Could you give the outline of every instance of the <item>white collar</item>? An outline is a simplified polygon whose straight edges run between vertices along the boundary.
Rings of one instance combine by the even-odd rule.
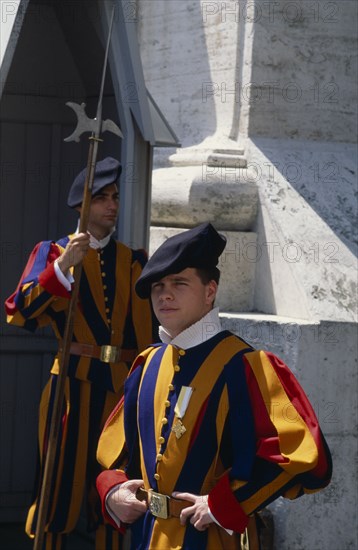
[[[222,331],[221,322],[219,316],[219,308],[217,307],[208,312],[204,317],[178,334],[176,337],[172,338],[168,331],[162,326],[159,327],[159,336],[163,343],[172,345],[182,349],[187,349],[199,345]]]
[[[90,235],[90,241],[89,246],[93,249],[101,249],[105,247],[109,242],[112,235],[115,231],[115,227],[114,227],[109,234],[102,239],[100,240],[96,239],[88,230],[88,234]],[[80,222],[78,221],[77,229],[76,230],[76,235],[79,231],[79,224]]]

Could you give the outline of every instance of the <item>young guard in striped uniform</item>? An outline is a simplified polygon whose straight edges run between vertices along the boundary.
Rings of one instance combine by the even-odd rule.
[[[56,242],[48,241],[37,244],[29,259],[16,291],[6,302],[8,322],[32,330],[50,324],[58,340],[60,349],[65,323],[66,310],[71,292],[72,279],[71,272],[74,265],[83,262],[78,305],[75,315],[73,340],[70,349],[70,358],[60,438],[61,447],[55,463],[55,483],[51,492],[50,515],[46,529],[46,549],[58,550],[64,546],[66,535],[75,528],[86,493],[89,529],[96,530],[96,547],[101,550],[113,547],[108,538],[114,537],[113,548],[118,548],[118,531],[104,527],[95,482],[100,469],[95,457],[98,438],[108,415],[123,394],[123,385],[131,363],[140,351],[156,340],[157,325],[148,300],[139,298],[134,291],[134,286],[147,260],[144,250],[133,250],[113,238],[119,207],[118,181],[122,167],[117,160],[108,157],[96,163],[96,168],[89,216],[88,233],[76,233],[65,237]],[[57,354],[52,367],[50,380],[44,389],[40,405],[39,427],[40,467],[34,502],[29,510],[26,527],[27,533],[33,537],[36,528],[37,506],[46,450],[46,441],[57,379],[59,359]],[[84,169],[75,179],[68,196],[68,205],[80,212],[86,173]]]
[[[161,325],[159,333],[163,343],[149,348],[136,359],[126,382],[124,398],[114,410],[99,440],[98,459],[106,469],[96,480],[106,520],[121,531],[130,524],[133,549],[237,550],[242,542],[240,535],[251,522],[250,516],[281,495],[290,499],[321,489],[329,483],[331,475],[331,457],[314,412],[300,385],[284,363],[271,353],[256,350],[235,335],[221,328],[217,308],[213,307],[219,281],[218,259],[225,246],[225,239],[209,224],[203,224],[167,240],[154,254],[146,265],[136,284],[136,292],[142,299],[151,296],[154,311]],[[251,538],[251,548],[259,548],[259,540]]]

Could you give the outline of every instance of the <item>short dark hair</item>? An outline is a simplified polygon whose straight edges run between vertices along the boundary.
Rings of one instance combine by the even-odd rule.
[[[216,267],[212,267],[210,268],[195,268],[198,275],[201,281],[204,285],[208,284],[211,280],[213,280],[218,284],[219,284],[220,276],[220,270]]]

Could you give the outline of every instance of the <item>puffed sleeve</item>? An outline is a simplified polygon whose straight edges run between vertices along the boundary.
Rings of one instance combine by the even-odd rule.
[[[248,515],[265,506],[280,496],[292,499],[324,488],[330,481],[332,469],[330,452],[321,431],[317,418],[307,397],[295,377],[285,364],[274,355],[263,351],[255,351],[245,354],[243,367],[238,375],[233,367],[229,373],[230,428],[228,430],[233,452],[231,468],[222,476],[209,495],[209,504],[211,511],[222,526],[242,533],[248,522]]]
[[[46,310],[53,301],[62,299],[63,303],[62,309],[66,308],[68,302],[69,294],[61,283],[59,282],[54,270],[54,261],[59,257],[63,250],[62,246],[50,241],[44,241],[37,244],[30,256],[19,283],[15,291],[5,302],[5,308],[7,315],[7,323],[20,326],[32,331],[39,327],[44,326],[50,323],[51,319],[46,313]],[[61,304],[57,303],[56,308],[60,310]]]

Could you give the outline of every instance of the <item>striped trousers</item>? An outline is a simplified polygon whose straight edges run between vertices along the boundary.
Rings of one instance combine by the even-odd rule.
[[[95,485],[96,478],[100,472],[100,467],[96,460],[96,452],[98,439],[107,418],[121,396],[121,393],[114,393],[91,383],[67,377],[61,420],[61,425],[56,454],[49,509],[46,525],[46,542],[44,548],[48,550],[63,550],[66,546],[67,534],[75,529],[84,503],[87,516],[87,527],[89,531],[96,531],[96,550],[119,550],[121,535],[110,527],[103,525],[100,503]],[[52,413],[57,379],[57,375],[52,375],[43,391],[39,412],[39,461],[34,493],[34,500],[29,510],[26,523],[26,533],[33,538],[36,530],[37,508],[43,475],[49,429]]]

